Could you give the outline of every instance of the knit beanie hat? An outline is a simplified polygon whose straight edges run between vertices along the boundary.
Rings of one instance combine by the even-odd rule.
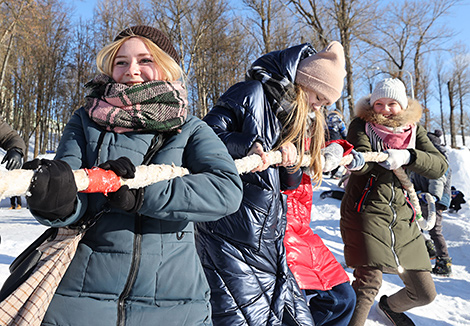
[[[427,134],[428,137],[434,145],[441,145],[441,141],[440,137],[441,137],[443,133],[441,130],[437,129],[433,132],[435,133],[429,132]]]
[[[346,75],[345,66],[345,59],[342,45],[336,41],[332,41],[326,48],[319,52],[300,61],[296,75],[295,82],[305,88],[315,92],[318,95],[327,99],[330,104],[334,103],[340,98],[344,83],[344,79]]]
[[[180,61],[180,58],[168,37],[164,35],[162,31],[153,27],[142,25],[130,27],[120,32],[114,40],[114,42],[127,36],[141,36],[146,38],[150,40],[158,46],[162,50],[175,60],[179,65]]]
[[[398,102],[403,110],[407,110],[406,109],[408,105],[408,100],[405,86],[402,81],[396,78],[387,78],[377,83],[371,95],[370,100],[371,107],[378,99],[383,98],[390,98]]]

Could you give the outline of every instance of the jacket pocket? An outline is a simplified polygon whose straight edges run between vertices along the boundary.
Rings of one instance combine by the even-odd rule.
[[[377,179],[377,177],[375,174],[371,174],[371,175],[366,183],[366,184],[359,199],[357,200],[355,204],[355,208],[356,212],[361,212],[364,210],[365,204],[370,193],[374,186]]]

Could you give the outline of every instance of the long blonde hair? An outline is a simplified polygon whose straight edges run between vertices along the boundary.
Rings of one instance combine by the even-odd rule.
[[[130,35],[122,38],[107,45],[101,49],[97,55],[96,60],[97,68],[104,74],[112,78],[114,64],[114,60],[118,51],[124,42],[134,37],[137,37],[143,41],[155,61],[155,64],[160,67],[164,76],[164,80],[169,81],[174,81],[183,78],[184,74],[179,64],[165,52],[158,47],[157,45],[147,38],[136,35]]]
[[[325,119],[321,111],[319,110],[314,111],[315,115],[315,119],[310,119],[309,114],[311,111],[307,94],[300,85],[295,84],[296,98],[289,113],[283,121],[284,129],[280,141],[274,150],[278,149],[284,144],[291,141],[296,147],[299,154],[299,160],[295,166],[295,170],[299,169],[303,160],[306,150],[306,144],[308,139],[310,139],[310,144],[307,152],[311,155],[311,159],[309,163],[309,168],[313,182],[316,186],[320,184],[322,180],[321,151],[325,143],[324,135]]]

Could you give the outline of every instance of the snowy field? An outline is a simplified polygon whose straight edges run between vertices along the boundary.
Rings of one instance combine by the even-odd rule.
[[[470,171],[467,166],[470,161],[470,153],[469,149],[453,150],[448,149],[453,173],[453,185],[466,195],[467,204],[463,204],[458,213],[452,213],[444,212],[443,227],[443,233],[448,246],[449,253],[453,260],[452,270],[453,274],[451,278],[433,276],[438,294],[434,302],[426,306],[412,309],[406,313],[419,326],[447,326],[470,325]],[[321,199],[319,195],[323,191],[331,189],[338,189],[337,180],[325,179],[321,187],[314,192],[311,228],[322,238],[339,262],[344,263],[343,245],[339,228],[339,209],[340,201],[332,198]],[[391,295],[403,287],[401,280],[397,275],[385,275],[382,287],[376,299],[376,303],[382,295]],[[372,308],[365,326],[391,325],[376,310],[376,304]],[[352,269],[347,268],[346,270],[353,280]]]
[[[418,326],[447,326],[470,325],[470,171],[467,166],[470,161],[470,153],[469,149],[449,150],[451,166],[453,170],[453,185],[464,193],[468,202],[457,214],[444,213],[444,232],[453,262],[453,276],[449,278],[434,277],[438,294],[434,302],[426,306],[410,310],[408,314]],[[9,275],[8,267],[15,257],[47,228],[37,223],[26,208],[18,210],[9,210],[9,199],[3,199],[0,203],[0,235],[2,240],[0,246],[0,286]],[[326,178],[320,188],[315,190],[313,199],[314,203],[311,226],[314,232],[320,235],[326,244],[340,262],[344,262],[342,242],[339,229],[339,211],[340,201],[331,198],[320,199],[319,195],[323,191],[331,189],[338,189],[336,180]],[[384,275],[384,282],[376,301],[384,294],[391,295],[403,286],[398,276],[392,275]],[[375,305],[371,311],[366,326],[391,325],[375,310]],[[347,269],[348,273],[352,279],[352,270]],[[26,207],[26,202],[23,197],[23,203]]]

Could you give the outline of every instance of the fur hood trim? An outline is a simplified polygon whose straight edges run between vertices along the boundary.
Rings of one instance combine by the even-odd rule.
[[[402,112],[391,118],[385,118],[381,115],[374,112],[372,107],[370,104],[370,94],[360,99],[357,103],[355,107],[355,115],[360,118],[368,122],[395,128],[412,124],[416,124],[420,121],[422,114],[423,110],[419,102],[414,99],[408,98],[408,105],[407,109],[402,111]]]

